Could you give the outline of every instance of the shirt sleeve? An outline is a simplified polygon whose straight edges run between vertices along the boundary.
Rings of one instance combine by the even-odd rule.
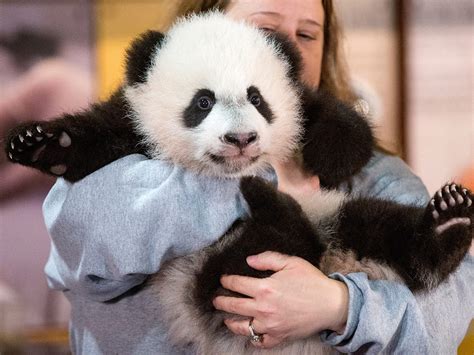
[[[188,254],[214,242],[239,218],[246,214],[246,206],[240,193],[238,179],[215,179],[195,175],[181,168],[162,161],[148,159],[140,155],[132,155],[116,161],[74,184],[59,178],[46,198],[43,208],[45,222],[52,240],[51,253],[45,269],[50,286],[56,289],[74,292],[98,301],[105,301],[116,297],[144,281],[148,275],[156,273],[163,261],[178,256]]]
[[[406,164],[400,158],[376,152],[371,160],[363,170],[352,179],[351,186],[352,184],[351,195],[354,196],[373,197],[397,202],[402,204],[422,206],[426,205],[429,199],[429,195],[427,190],[420,178],[414,174]],[[342,186],[342,189],[348,191],[348,186]]]
[[[410,353],[427,354],[427,336],[420,311],[416,306],[416,302],[409,290],[402,285],[386,281],[369,281],[365,273],[354,273],[346,276],[335,274],[331,275],[332,278],[342,281],[348,286],[350,298],[348,319],[344,333],[340,335],[334,332],[325,331],[321,335],[322,340],[328,344],[334,346],[337,350],[345,353],[359,351],[369,354],[379,354],[383,351],[391,348],[399,353]]]
[[[383,280],[368,280],[365,273],[355,273],[344,276],[340,274],[334,274],[330,276],[345,283],[349,290],[349,310],[347,324],[343,334],[327,331],[321,333],[322,341],[343,353],[361,352],[367,354],[455,354],[474,315],[474,257],[467,255],[456,272],[449,277],[445,282],[435,289],[426,293],[418,293],[414,295],[405,285]]]
[[[359,351],[370,354],[389,353],[454,354],[474,316],[474,257],[467,255],[457,270],[442,284],[435,289],[427,292],[414,294],[404,285],[385,280],[368,280],[365,273],[355,273],[344,276],[337,273],[330,276],[344,282],[349,290],[349,306],[348,321],[343,335],[328,331],[321,332],[322,341],[345,353]],[[353,194],[389,199],[404,204],[424,206],[429,199],[428,192],[419,178],[413,174],[399,158],[376,153],[373,159],[353,181]]]

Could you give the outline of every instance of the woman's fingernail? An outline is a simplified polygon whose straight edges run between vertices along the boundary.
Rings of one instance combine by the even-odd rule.
[[[248,256],[246,260],[247,260],[247,263],[256,261],[256,258],[258,258],[254,255],[250,255],[252,256]]]

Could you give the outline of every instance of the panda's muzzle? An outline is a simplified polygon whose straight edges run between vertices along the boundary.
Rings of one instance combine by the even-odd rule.
[[[243,149],[252,144],[256,143],[258,141],[259,137],[257,133],[257,132],[252,131],[254,132],[242,133],[228,133],[224,135],[220,138],[223,143],[234,146],[242,150]]]
[[[253,131],[246,133],[236,133],[230,132],[223,135],[218,139],[224,144],[219,149],[219,151],[210,152],[207,154],[213,163],[221,165],[228,165],[234,173],[235,172],[256,162],[260,157],[262,153],[258,143],[259,143],[259,136],[257,132]]]

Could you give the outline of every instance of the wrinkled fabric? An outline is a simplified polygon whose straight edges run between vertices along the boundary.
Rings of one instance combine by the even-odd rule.
[[[45,221],[52,239],[52,249],[46,268],[49,285],[53,288],[64,292],[71,304],[71,347],[75,354],[171,354],[192,353],[192,349],[175,349],[166,340],[166,325],[160,321],[160,311],[149,289],[139,287],[149,275],[155,273],[166,259],[196,251],[211,243],[223,234],[236,219],[246,214],[246,208],[236,180],[198,177],[183,169],[161,161],[147,159],[139,155],[132,155],[114,162],[74,184],[59,179],[46,199],[44,206]],[[400,331],[408,329],[414,334],[422,334],[416,349],[422,351],[431,347],[441,338],[446,344],[444,349],[454,349],[467,329],[466,320],[472,318],[472,309],[465,310],[466,295],[472,295],[472,288],[465,283],[473,278],[467,261],[445,286],[450,296],[440,302],[435,296],[422,299],[415,298],[405,286],[386,281],[369,281],[361,273],[339,276],[351,290],[349,313],[352,317],[343,335],[323,334],[323,339],[342,351],[366,350],[375,353],[381,348],[396,352],[410,348],[410,339],[402,340]],[[387,198],[404,203],[423,205],[428,199],[425,187],[400,159],[376,153],[370,163],[353,179],[352,184],[340,187],[351,194]],[[393,321],[387,332],[381,332],[381,322]],[[447,336],[432,332],[448,330]],[[449,308],[454,316],[444,313]],[[429,308],[430,317],[425,315]]]
[[[343,334],[327,331],[321,333],[322,342],[334,346],[339,352],[347,353],[362,352],[368,354],[456,354],[458,346],[462,340],[471,320],[474,316],[474,257],[468,254],[456,272],[437,288],[426,294],[421,293],[413,295],[407,287],[399,283],[386,281],[369,281],[365,273],[355,273],[344,276],[340,274],[332,274],[332,278],[342,281],[348,286],[350,303],[347,324]]]
[[[225,233],[235,220],[245,215],[245,203],[239,191],[239,180],[198,177],[181,168],[162,161],[150,160],[140,155],[131,155],[119,160],[73,184],[59,178],[44,202],[44,220],[53,240],[51,255],[46,266],[46,272],[51,285],[57,289],[66,289],[96,301],[107,301],[142,283],[146,276],[156,272],[163,261],[180,255],[184,255],[208,245]]]

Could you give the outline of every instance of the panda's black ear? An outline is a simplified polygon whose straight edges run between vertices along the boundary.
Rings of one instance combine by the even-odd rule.
[[[146,79],[146,74],[152,63],[153,58],[162,44],[164,38],[163,34],[157,31],[149,30],[141,35],[136,39],[132,43],[126,52],[126,76],[127,84],[131,85],[139,83],[144,83]]]
[[[282,54],[290,65],[290,70],[289,75],[291,80],[295,82],[299,82],[302,68],[302,61],[300,52],[287,36],[287,35],[281,33],[275,32],[265,32],[268,37],[277,44]]]

